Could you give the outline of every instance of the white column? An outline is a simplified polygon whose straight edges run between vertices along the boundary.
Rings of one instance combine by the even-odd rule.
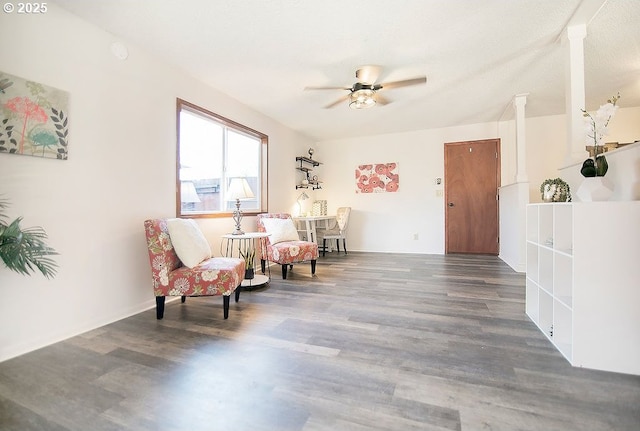
[[[585,108],[584,50],[584,39],[586,35],[586,24],[567,26],[566,37],[562,39],[565,52],[565,104],[567,127],[567,137],[565,157],[566,166],[585,158],[584,122],[581,110]]]
[[[515,113],[516,141],[516,175],[515,182],[517,183],[528,182],[528,179],[526,169],[526,132],[525,125],[526,121],[525,116],[525,110],[526,100],[528,93],[515,95],[513,102]]]

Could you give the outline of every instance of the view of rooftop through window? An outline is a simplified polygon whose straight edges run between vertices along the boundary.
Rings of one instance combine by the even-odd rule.
[[[177,215],[195,216],[200,215],[231,212],[235,207],[235,200],[226,194],[232,178],[242,178],[246,180],[254,196],[242,200],[242,210],[246,212],[257,212],[261,211],[262,185],[263,144],[267,138],[240,127],[234,127],[204,111],[200,112],[196,107],[179,104],[179,139],[178,146],[179,168],[178,175],[180,208]]]

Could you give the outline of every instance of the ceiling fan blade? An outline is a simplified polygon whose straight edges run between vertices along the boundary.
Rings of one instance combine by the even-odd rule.
[[[337,86],[308,86],[303,88],[305,89],[303,90],[338,90],[336,89],[345,90],[351,90],[351,87]]]
[[[324,107],[324,109],[329,109],[334,107],[344,102],[349,99],[350,94],[348,94],[342,97],[330,104]]]
[[[388,89],[401,87],[426,83],[427,79],[424,75],[423,77],[416,78],[398,81],[389,82],[385,83],[377,84],[375,89]]]
[[[391,103],[391,100],[388,99],[378,93],[377,92],[375,96],[376,104],[381,105],[385,105]]]
[[[359,82],[372,85],[377,81],[382,70],[382,66],[371,65],[363,66],[356,71],[356,77]]]

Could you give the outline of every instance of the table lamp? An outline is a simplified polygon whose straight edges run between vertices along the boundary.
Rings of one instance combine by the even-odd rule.
[[[227,200],[230,201],[236,200],[235,204],[236,208],[233,213],[233,219],[236,225],[235,230],[231,233],[234,235],[240,235],[244,234],[241,228],[242,213],[240,209],[240,200],[250,199],[255,197],[246,179],[244,178],[232,178],[229,185],[226,196]]]
[[[194,183],[191,181],[181,181],[181,193],[180,195],[182,203],[200,203],[201,201],[197,193]]]
[[[296,201],[298,206],[298,215],[300,216],[304,215],[302,214],[302,210],[301,201],[304,200],[309,199],[309,196],[305,193],[307,192],[304,192],[300,194]]]

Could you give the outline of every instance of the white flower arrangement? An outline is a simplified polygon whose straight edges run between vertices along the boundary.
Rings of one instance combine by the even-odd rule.
[[[608,165],[605,155],[599,153],[604,153],[604,137],[608,135],[608,125],[611,119],[615,114],[618,108],[616,105],[620,97],[619,92],[618,95],[608,100],[606,104],[600,106],[594,116],[593,116],[583,109],[582,110],[585,121],[586,143],[593,148],[593,159],[589,158],[584,161],[580,172],[585,177],[590,177],[603,176],[607,173]]]
[[[620,95],[618,94],[607,101],[607,103],[599,107],[594,116],[593,116],[583,109],[582,110],[585,121],[586,143],[595,147],[602,146],[604,137],[608,135],[608,125],[611,119],[615,114],[618,108],[616,105],[618,100],[620,99]]]

